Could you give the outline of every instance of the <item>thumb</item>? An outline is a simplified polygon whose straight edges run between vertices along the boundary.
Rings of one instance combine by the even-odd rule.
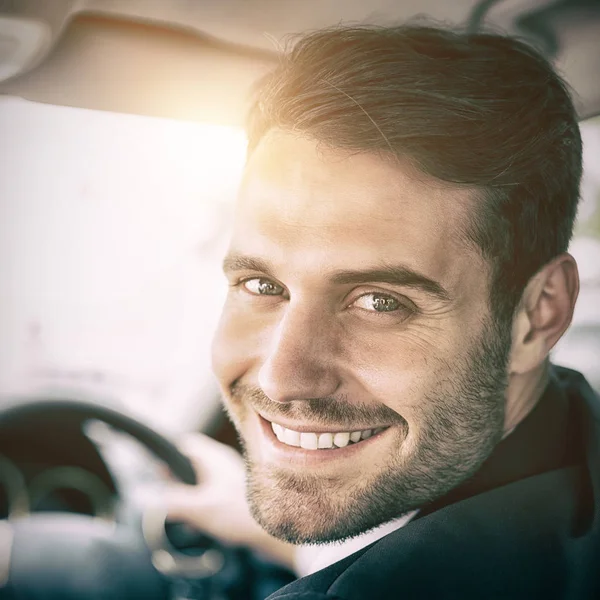
[[[243,461],[239,453],[232,448],[203,434],[194,433],[186,436],[178,442],[178,446],[181,452],[191,460],[198,481],[207,483],[212,480],[221,481],[232,474],[243,472]]]
[[[163,504],[167,512],[167,519],[182,521],[201,529],[206,528],[209,514],[208,508],[207,495],[200,492],[199,486],[192,486],[184,484],[175,483],[168,486],[163,492]]]

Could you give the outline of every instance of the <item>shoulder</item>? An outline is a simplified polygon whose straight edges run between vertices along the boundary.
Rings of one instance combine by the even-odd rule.
[[[586,570],[572,551],[572,518],[577,509],[576,492],[580,488],[583,468],[573,467],[539,475],[452,505],[415,521],[334,565],[290,584],[272,596],[270,600],[357,600],[376,596],[378,600],[397,599],[399,588],[405,600],[427,597],[474,598],[484,595],[489,598],[568,598],[557,591],[567,589],[574,580],[586,581],[585,589],[600,591],[600,580],[588,568],[600,559],[599,543],[592,543],[593,531],[580,532],[579,546],[585,538],[589,543],[583,552],[590,561]]]

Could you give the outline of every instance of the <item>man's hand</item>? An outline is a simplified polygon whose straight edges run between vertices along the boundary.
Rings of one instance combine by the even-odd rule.
[[[189,457],[194,465],[199,483],[195,486],[176,483],[171,484],[167,490],[166,501],[169,519],[182,521],[225,543],[246,546],[272,560],[293,570],[294,546],[278,540],[267,534],[251,516],[245,494],[245,471],[242,458],[235,450],[202,434],[195,434],[186,438],[180,445],[181,451]]]

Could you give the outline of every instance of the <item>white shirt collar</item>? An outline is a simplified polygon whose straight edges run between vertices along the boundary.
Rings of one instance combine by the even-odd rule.
[[[415,510],[348,540],[321,545],[309,545],[297,546],[295,557],[295,572],[300,577],[304,577],[335,563],[394,531],[404,526],[413,519],[419,511]]]

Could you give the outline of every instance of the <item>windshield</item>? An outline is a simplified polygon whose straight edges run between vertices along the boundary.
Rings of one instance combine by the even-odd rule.
[[[0,182],[0,270],[2,285],[0,300],[0,392],[66,389],[92,393],[94,398],[128,410],[160,430],[175,431],[202,428],[214,414],[219,400],[210,370],[209,345],[226,289],[219,264],[226,243],[232,204],[244,163],[246,142],[243,131],[223,127],[33,103],[4,96],[0,100],[0,159],[3,167]],[[582,288],[572,328],[554,351],[555,362],[581,370],[600,389],[600,141],[600,119],[584,122],[585,166],[579,222],[572,250],[581,268]]]
[[[198,427],[214,413],[217,397],[209,366],[210,340],[225,291],[219,262],[227,236],[230,210],[244,161],[246,141],[242,131],[228,128],[34,103],[5,96],[0,99],[0,160],[2,164],[0,222],[0,269],[2,284],[0,315],[0,384],[4,392],[40,390],[78,390],[92,392],[95,398],[126,408],[163,431]]]

